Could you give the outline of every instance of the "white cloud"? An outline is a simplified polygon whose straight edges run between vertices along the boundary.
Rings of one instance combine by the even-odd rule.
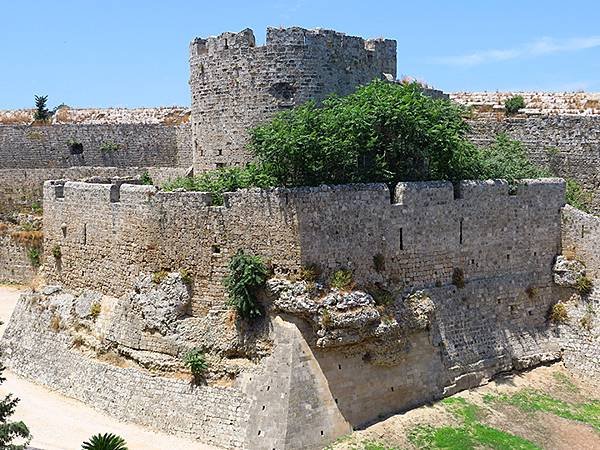
[[[547,37],[541,38],[518,47],[506,49],[500,49],[484,50],[462,55],[439,58],[435,62],[442,64],[464,66],[470,66],[493,62],[497,62],[521,58],[532,57],[557,53],[561,53],[600,47],[600,36],[589,36],[564,39],[558,39]]]

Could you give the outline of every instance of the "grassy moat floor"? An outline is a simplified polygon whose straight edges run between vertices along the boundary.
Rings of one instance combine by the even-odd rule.
[[[504,450],[532,450],[536,449],[559,450],[575,450],[600,449],[600,391],[591,381],[572,376],[560,363],[547,367],[540,367],[526,373],[502,376],[485,386],[460,393],[429,406],[425,406],[389,418],[368,428],[339,439],[327,449],[346,450],[446,449],[453,450],[487,449]]]

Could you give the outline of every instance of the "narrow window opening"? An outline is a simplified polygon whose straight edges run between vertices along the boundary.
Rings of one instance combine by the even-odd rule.
[[[338,366],[339,371],[340,370],[342,369],[341,364],[338,365]]]
[[[85,245],[87,242],[87,224],[84,223],[83,228],[83,244]]]
[[[581,227],[581,238],[584,238],[585,232],[585,227],[583,224]]]
[[[393,392],[394,391],[394,387],[391,387],[391,391]]]
[[[461,217],[459,224],[459,242],[461,246],[463,243],[463,220]]]
[[[511,260],[510,259],[510,254],[507,254],[506,257],[507,261]]]
[[[321,436],[325,435],[324,434],[324,432],[322,429],[320,432]]]
[[[266,406],[267,405],[263,405],[262,408],[263,412],[265,410]]]
[[[403,228],[400,228],[400,250],[403,250],[404,249],[403,242]]]
[[[262,435],[261,434],[261,430],[258,430],[258,436]]]

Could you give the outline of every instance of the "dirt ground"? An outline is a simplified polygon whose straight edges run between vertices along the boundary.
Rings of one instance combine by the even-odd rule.
[[[137,425],[122,423],[115,419],[98,412],[78,401],[68,398],[5,370],[4,375],[7,379],[0,387],[0,395],[11,393],[21,399],[13,419],[25,421],[33,436],[31,447],[46,450],[70,450],[79,449],[82,443],[94,434],[109,432],[122,436],[126,441],[130,450],[209,450],[215,448],[192,441],[159,433]],[[7,323],[21,291],[16,287],[8,286],[0,286],[0,321]],[[4,332],[5,325],[1,325],[0,333]]]
[[[527,439],[540,448],[550,450],[600,450],[600,430],[591,425],[574,420],[566,419],[545,411],[525,411],[511,405],[486,402],[484,397],[504,395],[509,396],[522,392],[534,390],[551,396],[560,401],[580,403],[600,401],[600,391],[592,381],[576,377],[567,371],[561,363],[546,367],[540,367],[526,373],[507,375],[497,379],[484,386],[459,393],[452,397],[466,400],[470,404],[479,407],[480,423],[511,434]],[[457,427],[462,425],[443,403],[438,402],[432,405],[420,407],[404,413],[393,416],[383,421],[339,439],[328,448],[338,450],[386,450],[428,448],[447,448],[451,449],[464,448],[450,445],[446,447],[422,447],[414,445],[409,438],[410,432],[420,426],[429,426],[437,428],[445,426]],[[484,445],[476,448],[504,448]],[[595,415],[596,421],[600,421],[600,416]]]

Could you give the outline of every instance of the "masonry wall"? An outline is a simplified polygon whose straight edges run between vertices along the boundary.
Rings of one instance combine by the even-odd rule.
[[[386,74],[394,80],[396,73],[396,41],[382,39],[366,40],[329,30],[308,30],[300,28],[268,28],[265,46],[256,46],[253,32],[249,29],[236,33],[226,33],[206,39],[196,38],[190,45],[190,62],[191,70],[190,85],[192,97],[192,127],[194,144],[194,168],[201,169],[240,164],[251,160],[246,146],[249,128],[271,117],[276,113],[312,99],[319,101],[334,92],[345,96],[358,85],[367,83]]]
[[[568,315],[568,320],[558,327],[558,335],[564,354],[563,358],[567,367],[588,377],[600,376],[600,259],[600,218],[583,212],[567,205],[563,208],[562,217],[562,238],[563,252],[567,257],[581,261],[585,264],[586,274],[593,282],[593,288],[590,294],[581,296],[576,295],[567,303]]]
[[[592,193],[592,204],[595,211],[600,210],[600,116],[527,116],[523,115],[515,118],[508,117],[499,119],[482,117],[470,122],[472,129],[471,138],[476,144],[486,145],[492,142],[497,134],[506,133],[512,138],[523,142],[532,161],[536,164],[551,171],[558,176],[576,180],[588,191]]]
[[[450,183],[402,183],[396,188],[394,204],[385,185],[353,185],[330,187],[241,191],[227,195],[225,206],[213,207],[207,194],[178,192],[166,193],[149,186],[73,183],[45,185],[44,210],[45,247],[48,253],[55,245],[61,246],[63,256],[60,266],[49,264],[48,277],[74,288],[86,287],[118,295],[128,290],[140,272],[188,269],[195,279],[195,312],[223,304],[224,295],[223,280],[229,258],[239,249],[251,250],[270,261],[276,274],[291,276],[303,265],[316,264],[321,268],[325,280],[337,269],[351,269],[358,284],[383,282],[415,287],[450,283],[456,270],[462,271],[466,280],[543,270],[551,266],[560,246],[560,208],[563,204],[564,184],[556,180],[529,180],[520,184],[515,195],[510,195],[506,182],[462,182],[458,199]],[[386,268],[376,271],[374,261],[379,254]]]
[[[16,241],[9,234],[3,234],[0,230],[0,283],[6,283],[27,284],[32,280],[38,270],[33,267],[28,256],[28,248],[24,245]]]
[[[185,158],[189,157],[189,140],[183,137],[188,127],[184,126],[179,132],[177,127],[160,124],[104,124],[98,125],[63,124],[43,126],[9,125],[0,125],[0,169],[49,168],[63,168],[75,166],[140,167],[145,166],[168,166],[189,165]],[[82,145],[74,151],[70,145],[73,141]],[[117,145],[116,149],[108,150],[101,149],[106,145]],[[181,161],[178,154],[179,146],[183,147]]]
[[[132,167],[85,167],[54,168],[0,169],[0,214],[7,214],[22,210],[29,210],[33,204],[42,205],[43,193],[43,184],[46,180],[61,179],[79,180],[94,177],[106,178],[123,177],[138,177],[147,171],[155,183],[159,185],[169,180],[186,174],[187,169],[180,167],[169,168],[165,167],[156,168]]]

